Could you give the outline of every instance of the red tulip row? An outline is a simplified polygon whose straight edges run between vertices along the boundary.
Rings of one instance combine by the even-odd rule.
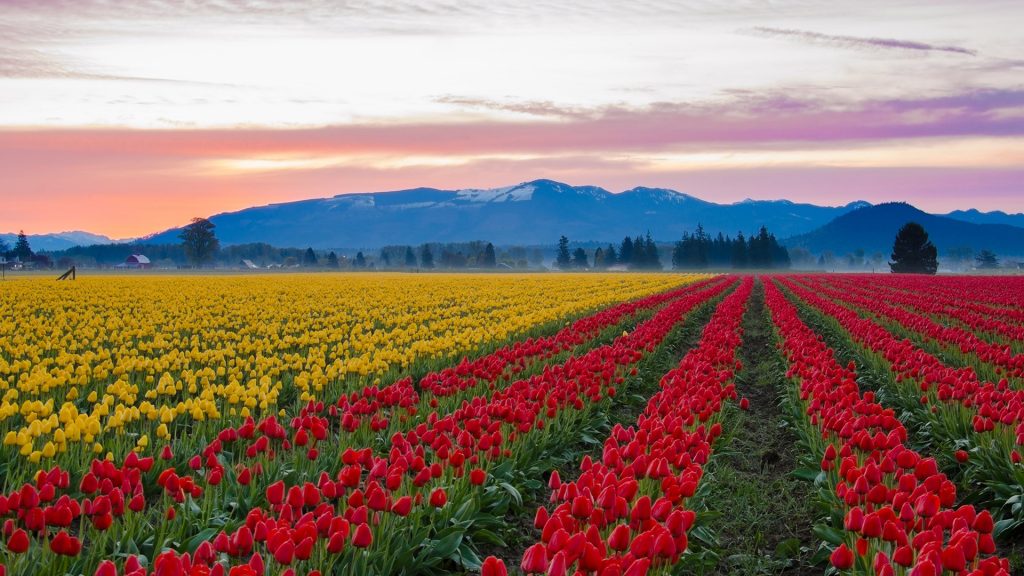
[[[825,280],[829,285],[844,290],[851,290],[863,295],[867,294],[901,306],[917,310],[943,321],[951,320],[973,331],[1024,342],[1024,323],[1005,321],[1000,311],[989,308],[986,312],[975,311],[962,306],[962,302],[954,298],[935,293],[913,293],[902,288],[898,277],[873,276],[869,285],[858,279],[836,277]]]
[[[453,507],[478,500],[490,475],[487,471],[506,461],[529,464],[531,442],[550,429],[582,416],[589,407],[616,394],[616,386],[623,383],[625,372],[655,348],[690,310],[734,283],[726,282],[673,301],[635,329],[607,344],[491,394],[465,401],[457,410],[444,416],[433,411],[422,424],[409,431],[392,435],[388,456],[378,456],[370,446],[362,449],[347,448],[341,455],[342,467],[334,477],[322,471],[318,481],[289,486],[280,480],[265,489],[269,510],[256,509],[249,515],[255,526],[244,526],[231,534],[223,533],[214,540],[215,549],[249,562],[263,562],[260,547],[280,565],[310,559],[298,555],[298,532],[312,523],[319,531],[306,528],[301,537],[311,539],[304,548],[318,565],[345,551],[350,538],[352,547],[371,548],[380,555],[396,554],[396,548],[413,547],[419,542],[405,542],[410,527],[419,524],[443,526]],[[309,405],[291,425],[329,430],[323,406]],[[207,461],[244,437],[227,435],[208,448]],[[350,562],[359,557],[366,564],[352,567],[357,574],[368,564],[380,569],[373,559],[349,555]],[[286,451],[280,429],[273,424],[265,427]],[[287,536],[273,537],[283,530]]]
[[[934,295],[949,298],[959,306],[985,314],[1007,316],[1019,321],[1024,321],[1024,278],[1013,276],[1002,276],[997,278],[964,276],[956,277],[943,277],[939,281],[934,277],[914,275],[882,275],[887,283],[913,294]]]
[[[955,404],[971,416],[971,424],[976,433],[992,432],[1009,433],[1018,446],[1024,444],[1024,391],[1010,389],[1005,379],[996,384],[980,381],[971,368],[951,368],[906,340],[898,339],[876,322],[859,316],[855,311],[820,296],[816,292],[798,285],[788,278],[778,280],[806,303],[838,321],[856,342],[885,359],[898,382],[905,382],[921,391],[921,404]],[[1010,455],[1016,464],[1022,457],[1015,451]]]
[[[513,343],[472,361],[465,358],[456,366],[425,374],[416,385],[412,377],[405,377],[385,386],[370,386],[340,396],[331,409],[333,418],[337,412],[342,430],[353,433],[365,425],[372,433],[397,429],[389,425],[397,409],[401,429],[422,410],[439,408],[439,399],[453,396],[471,390],[494,390],[502,380],[507,383],[515,376],[544,361],[594,340],[604,331],[639,313],[657,309],[670,301],[703,289],[720,285],[722,278],[713,278],[677,289],[617,305],[577,320],[550,337],[531,338]]]
[[[252,501],[258,479],[266,475],[265,467],[280,471],[281,456],[300,448],[307,461],[317,460],[318,446],[331,446],[327,436],[345,434],[344,414],[335,407],[311,403],[285,426],[271,416],[258,423],[250,418],[238,428],[225,428],[203,453],[188,460],[188,467],[201,474],[200,480],[179,473],[167,463],[130,454],[121,468],[100,459],[74,484],[68,472],[56,469],[7,496],[0,495],[0,517],[9,516],[4,525],[6,548],[18,562],[29,549],[31,533],[56,555],[78,556],[84,537],[101,538],[107,531],[119,532],[113,521],[127,514],[139,514],[131,523],[134,529],[149,522],[154,501],[162,502],[167,511],[166,520],[170,524],[177,513],[174,504],[198,500],[207,492],[225,501],[229,497]],[[429,480],[453,475],[442,471],[442,464],[457,470],[459,476],[465,470],[463,454],[450,443],[427,454],[422,444],[413,451],[407,439],[397,434],[394,439],[411,450],[397,457],[394,449],[387,459],[376,456],[371,448],[349,449],[327,469],[337,469],[337,480],[321,472],[315,483],[307,481],[290,487],[284,501],[284,482],[278,481],[267,488],[265,495],[275,515],[247,516],[245,527],[201,545],[190,556],[165,555],[149,569],[162,563],[187,567],[186,571],[223,570],[211,561],[217,553],[244,555],[256,565],[263,560],[258,554],[247,555],[253,540],[267,543],[269,551],[280,563],[308,559],[318,535],[332,554],[339,551],[350,534],[353,547],[369,547],[372,536],[367,523],[379,523],[382,513],[404,516],[423,503],[423,491],[398,496],[399,488],[420,487]],[[696,292],[691,287],[617,306],[577,322],[560,333],[545,350],[569,349],[634,313],[676,301],[671,313],[677,315],[727,288],[728,282],[701,282]],[[204,506],[198,518],[189,518],[193,525],[179,526],[180,532],[187,535],[201,529],[213,506]],[[430,491],[429,507],[444,508],[446,495],[443,487]],[[477,441],[477,450],[496,440],[500,445],[500,434],[487,433]],[[475,467],[468,475],[472,485],[482,484],[486,473]],[[125,563],[125,573],[145,573],[138,561]],[[316,534],[309,534],[308,521],[313,511],[317,520]],[[324,515],[337,504],[345,508],[345,515]],[[175,457],[168,446],[162,450],[162,460],[169,461]],[[538,349],[520,346],[520,356],[527,357]],[[286,533],[274,527],[282,522],[292,527]],[[487,452],[491,457],[507,454],[507,450]],[[158,553],[164,542],[157,538],[153,547]],[[481,429],[471,423],[466,427],[479,435]],[[510,362],[523,367],[525,360],[510,358]],[[427,419],[436,425],[439,418],[435,412]],[[574,337],[567,331],[574,328],[583,335]],[[224,450],[225,445],[236,449],[232,456]],[[420,435],[426,435],[426,425],[419,426]],[[87,521],[91,528],[83,531],[81,523]],[[190,506],[179,506],[183,512],[190,513]],[[240,464],[243,459],[251,459],[250,465]],[[434,461],[428,467],[424,458]]]
[[[904,327],[942,344],[955,347],[965,354],[970,353],[975,355],[982,361],[1001,367],[1012,377],[1024,377],[1024,354],[1014,354],[1009,345],[1000,345],[986,342],[970,331],[958,327],[941,325],[925,315],[913,313],[905,308],[890,305],[880,299],[873,289],[865,291],[846,286],[842,289],[831,288],[821,277],[805,276],[799,280],[817,293],[864,309],[872,313],[899,323]]]
[[[722,432],[718,417],[725,401],[736,398],[733,376],[741,367],[735,356],[742,334],[740,325],[754,282],[748,276],[736,291],[724,299],[704,329],[700,344],[683,358],[679,366],[662,377],[661,390],[652,397],[634,426],[624,427],[617,424],[605,441],[601,459],[593,462],[587,455],[580,465],[580,473],[575,481],[562,483],[556,470],[549,484],[554,509],[538,508],[534,525],[541,532],[540,541],[527,549],[520,565],[524,572],[562,576],[568,573],[637,576],[668,571],[688,547],[687,533],[696,516],[686,508],[686,502],[695,492],[715,440]]]
[[[529,362],[536,359],[545,359],[570,350],[595,338],[604,330],[619,323],[625,318],[643,310],[649,310],[684,295],[723,282],[723,277],[714,277],[679,289],[652,295],[642,299],[617,305],[576,321],[552,336],[519,341],[503,347],[488,355],[471,361],[465,358],[459,365],[426,375],[419,381],[419,389],[439,397],[448,396],[476,386],[481,382],[493,383],[502,378],[507,380],[525,370]]]
[[[798,316],[796,309],[771,281],[766,284],[766,303],[781,339],[781,349],[789,364],[787,374],[800,388],[793,398],[804,414],[806,441],[821,457],[821,468],[827,475],[831,504],[844,508],[845,541],[831,555],[831,563],[846,574],[884,576],[907,575],[916,576],[949,574],[979,576],[1009,576],[1009,561],[995,556],[992,515],[965,505],[955,508],[956,486],[938,470],[935,459],[926,458],[906,446],[907,432],[893,411],[882,407],[871,392],[860,394],[852,364],[845,368],[836,361],[834,353]]]

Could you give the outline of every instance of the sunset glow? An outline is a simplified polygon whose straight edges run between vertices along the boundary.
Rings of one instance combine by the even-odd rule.
[[[620,190],[640,185],[666,187],[719,203],[773,197],[832,205],[858,200],[905,200],[934,213],[963,208],[1024,212],[1024,38],[1019,31],[1024,4],[997,0],[963,3],[865,1],[820,4],[741,2],[550,3],[413,1],[409,2],[312,3],[304,9],[256,0],[190,4],[44,0],[0,2],[0,189],[6,208],[0,212],[0,232],[23,229],[35,234],[76,228],[118,237],[139,236],[178,225],[191,217],[298,199],[425,186],[447,188],[502,186],[541,177]]]

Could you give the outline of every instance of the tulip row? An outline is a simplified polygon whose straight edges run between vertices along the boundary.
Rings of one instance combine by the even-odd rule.
[[[580,424],[590,403],[615,394],[614,385],[623,383],[623,371],[653,347],[686,311],[728,288],[729,283],[711,282],[704,290],[675,292],[621,308],[599,321],[582,323],[581,330],[590,336],[641,310],[662,308],[656,316],[616,342],[507,387],[521,387],[520,397],[499,389],[494,398],[469,397],[454,414],[432,414],[404,435],[395,433],[386,457],[378,456],[372,443],[363,448],[338,449],[336,440],[347,438],[343,413],[333,406],[310,402],[286,425],[269,416],[258,423],[250,418],[238,428],[226,428],[187,464],[201,479],[179,475],[171,464],[176,458],[168,446],[162,452],[164,469],[153,471],[153,458],[144,458],[145,473],[128,473],[140,460],[133,452],[116,478],[83,476],[79,492],[85,498],[72,499],[66,493],[57,499],[57,521],[34,525],[36,535],[42,538],[62,525],[66,507],[74,518],[89,518],[94,526],[71,537],[78,545],[87,534],[96,552],[81,564],[83,573],[106,553],[126,556],[125,573],[146,572],[132,548],[146,548],[150,571],[163,564],[196,573],[224,571],[221,555],[245,560],[242,564],[261,574],[271,556],[277,564],[305,561],[315,567],[339,561],[345,549],[347,569],[354,574],[371,566],[384,573],[393,570],[402,545],[393,545],[396,536],[410,543],[434,542],[437,549],[449,546],[448,536],[463,537],[465,530],[443,534],[431,527],[468,522],[465,502],[481,505],[497,492],[494,483],[481,488],[500,461],[526,461],[527,436],[559,424]],[[8,523],[20,567],[49,558],[48,566],[54,569],[53,557],[43,553],[62,554],[51,544],[23,557],[17,550],[28,538],[17,526],[27,515],[18,502],[16,520]],[[340,451],[341,456],[327,461],[327,471],[316,474],[315,465],[296,466],[285,457],[301,448],[302,462],[316,462],[318,446]],[[248,508],[243,525],[213,538],[210,525],[227,521]],[[156,519],[148,509],[168,510],[166,519],[149,539],[144,525]],[[526,426],[521,412],[495,409],[532,402],[534,421]],[[94,500],[109,497],[114,501],[109,519],[105,503],[95,512]],[[74,492],[67,473],[54,469],[66,492]],[[265,484],[274,477],[302,479],[289,485],[282,481]],[[410,561],[419,561],[428,556],[413,548]],[[584,411],[575,418],[563,418],[567,409]],[[373,558],[357,551],[369,548],[376,539]],[[166,546],[191,554],[160,553]],[[126,494],[131,503],[127,515],[123,507]],[[120,518],[124,525],[111,527],[111,519]],[[57,490],[50,488],[47,502],[52,502]],[[551,384],[548,396],[539,384]]]
[[[250,414],[256,419],[286,409],[295,410],[310,400],[336,398],[341,392],[406,373],[420,373],[472,351],[492,349],[514,337],[548,330],[553,323],[615,303],[675,288],[696,278],[676,275],[510,275],[497,279],[492,275],[303,275],[274,276],[87,278],[67,286],[32,278],[11,284],[0,295],[0,315],[15,320],[0,326],[0,436],[6,437],[5,455],[21,455],[33,463],[79,468],[87,464],[90,452],[123,458],[130,449],[148,451],[171,439],[186,443],[210,421],[236,424]]]
[[[970,330],[982,334],[985,339],[1000,339],[1011,345],[1024,343],[1024,320],[1013,321],[1004,318],[1008,308],[998,309],[982,306],[980,310],[973,309],[965,305],[972,304],[938,292],[916,293],[903,288],[899,277],[891,278],[877,275],[869,286],[861,281],[845,278],[827,281],[830,285],[863,293],[867,290],[876,297],[883,297],[886,301],[923,312],[939,322],[953,322]]]
[[[801,277],[800,281],[818,293],[848,304],[856,306],[877,316],[896,323],[903,328],[921,335],[928,340],[953,348],[963,354],[975,355],[983,362],[999,367],[998,372],[1003,372],[1010,377],[1017,378],[1024,376],[1024,354],[1015,354],[1009,344],[996,344],[985,341],[972,332],[955,326],[945,326],[926,316],[912,312],[903,307],[893,306],[880,299],[872,284],[869,290],[866,285],[849,282],[843,283],[842,288],[833,288],[821,277]]]
[[[995,551],[992,515],[968,505],[956,507],[956,486],[939,470],[934,459],[926,458],[907,446],[907,431],[893,411],[880,405],[872,392],[860,393],[854,366],[840,366],[832,349],[800,319],[796,308],[771,280],[765,290],[766,303],[781,340],[780,347],[789,364],[787,375],[797,385],[789,394],[804,441],[820,459],[827,489],[824,495],[827,505],[843,510],[842,539],[831,555],[831,564],[845,574],[872,576],[918,576],[947,574],[981,576],[1009,576],[1009,561],[992,555]]]
[[[346,449],[341,456],[342,467],[335,478],[321,472],[318,482],[289,486],[281,480],[266,488],[268,509],[253,527],[218,536],[223,551],[250,564],[262,562],[261,547],[280,564],[309,559],[310,565],[338,565],[337,573],[416,571],[457,557],[462,565],[474,565],[468,541],[475,535],[464,523],[479,522],[506,488],[495,480],[511,469],[525,469],[544,449],[563,444],[592,417],[592,409],[603,399],[613,398],[627,371],[657,346],[687,312],[732,284],[721,283],[672,301],[649,320],[612,342],[495,392],[490,398],[478,397],[465,402],[454,412],[445,416],[432,411],[426,422],[405,433],[392,435],[387,456],[378,456],[372,448]],[[272,528],[258,529],[261,522],[293,534],[310,521],[322,530],[319,541],[306,529],[315,546],[309,548],[312,559],[289,555],[288,542],[297,545],[294,537],[274,540]],[[309,406],[300,419],[309,418],[314,428],[323,406]],[[280,431],[273,425],[265,427],[280,440]],[[229,437],[217,449],[222,450],[235,441]],[[351,532],[353,539],[349,548],[344,543]],[[236,540],[246,545],[232,547]]]
[[[682,359],[679,365],[661,379],[661,389],[650,400],[634,426],[615,426],[605,441],[600,460],[582,459],[576,480],[562,483],[556,470],[550,477],[552,509],[538,508],[533,526],[541,532],[540,541],[526,550],[521,563],[523,572],[561,576],[568,573],[635,576],[668,573],[688,547],[687,533],[695,519],[695,512],[686,508],[687,499],[694,495],[716,438],[721,434],[720,412],[725,402],[736,398],[733,376],[741,367],[735,355],[741,339],[741,322],[754,282],[748,276],[737,290],[723,300],[704,329],[700,343]]]
[[[959,307],[989,315],[1002,315],[1024,323],[1024,303],[1021,298],[1024,288],[1024,278],[1016,276],[988,277],[974,277],[968,276],[935,278],[926,276],[910,275],[901,275],[886,279],[886,283],[913,294],[918,294],[948,298]]]
[[[852,309],[822,297],[817,291],[806,288],[788,279],[779,279],[779,283],[814,310],[828,318],[863,351],[861,355],[876,374],[881,375],[886,388],[902,408],[913,414],[916,423],[927,423],[926,432],[930,436],[940,461],[966,468],[959,473],[965,484],[972,484],[971,501],[987,506],[1000,517],[1012,516],[1020,526],[1022,511],[1004,504],[1024,483],[1024,469],[1019,446],[1024,444],[1024,391],[1010,389],[1005,379],[997,383],[981,382],[972,368],[950,368],[906,339],[900,339],[874,321],[860,316]]]

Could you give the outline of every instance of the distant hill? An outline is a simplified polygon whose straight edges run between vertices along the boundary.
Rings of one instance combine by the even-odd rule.
[[[1002,211],[982,212],[976,209],[971,209],[967,210],[957,210],[944,215],[954,219],[979,224],[1005,224],[1024,228],[1024,214],[1021,213],[1009,214]]]
[[[31,234],[27,235],[29,244],[33,251],[52,251],[63,250],[79,245],[84,246],[98,244],[108,244],[115,241],[105,236],[81,231],[69,231],[65,232],[35,235]],[[0,234],[0,239],[7,243],[12,248],[17,239],[17,233]]]
[[[391,244],[417,244],[428,241],[451,242],[485,239],[500,245],[553,244],[562,233],[574,241],[615,241],[649,231],[656,240],[675,240],[701,223],[709,233],[748,234],[765,224],[779,238],[808,232],[849,211],[869,204],[861,201],[840,207],[828,207],[784,201],[747,201],[731,204],[712,203],[669,189],[639,187],[616,194],[595,186],[572,186],[550,180],[537,180],[503,188],[450,190],[423,188],[390,192],[339,195],[334,197],[261,206],[210,217],[223,244],[263,242],[279,246],[326,248],[371,248]],[[172,229],[143,239],[148,243],[178,242],[179,229]]]
[[[891,251],[893,240],[899,228],[911,220],[923,225],[941,255],[947,250],[953,248],[968,247],[972,250],[990,249],[1002,255],[1017,256],[1024,255],[1024,229],[1006,224],[981,224],[963,221],[951,217],[928,214],[906,203],[886,203],[873,206],[863,207],[840,216],[827,224],[811,232],[787,238],[782,243],[788,247],[804,247],[817,254],[827,250],[839,255],[846,254],[861,248],[868,253],[879,252],[888,255]]]

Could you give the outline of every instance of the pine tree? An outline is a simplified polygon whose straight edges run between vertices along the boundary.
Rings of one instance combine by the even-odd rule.
[[[420,257],[421,267],[427,269],[432,269],[434,266],[432,253],[428,244],[423,244],[421,248],[421,253]]]
[[[23,262],[29,262],[33,255],[27,236],[22,229],[19,233],[12,252],[14,256],[18,258]]]
[[[604,262],[606,267],[614,266],[614,265],[618,264],[618,255],[613,245],[609,244],[607,248],[604,253]]]
[[[563,235],[559,239],[557,256],[556,257],[556,266],[561,269],[564,270],[569,268],[571,264],[571,256],[568,247],[569,242],[567,237]]]
[[[310,246],[305,252],[303,258],[303,266],[317,266],[318,262],[317,256]]]
[[[999,269],[999,261],[995,253],[986,249],[979,252],[975,259],[977,268],[980,269]]]
[[[492,268],[496,267],[496,257],[495,250],[493,244],[489,242],[486,246],[483,255],[482,262],[482,266],[488,268]]]
[[[572,266],[576,268],[585,269],[588,265],[588,259],[585,250],[582,248],[577,248],[573,254]]]
[[[364,254],[360,250],[356,256],[354,264],[356,268],[365,268],[367,264]]]
[[[604,259],[604,253],[603,248],[599,247],[595,250],[594,257],[594,268],[597,269],[605,268],[606,266]]]
[[[618,256],[618,262],[623,265],[629,267],[634,264],[634,259],[633,252],[634,248],[632,239],[628,236],[624,238],[621,244]]]
[[[915,222],[909,222],[900,229],[895,239],[890,264],[891,272],[899,273],[936,274],[938,265],[937,260],[937,249],[931,242],[925,229],[919,224]]]
[[[415,254],[411,246],[406,246],[405,257],[405,267],[416,267],[417,261]]]
[[[748,258],[747,245],[746,239],[741,231],[739,231],[736,240],[732,243],[731,256],[731,264],[733,268],[746,268],[749,262]]]
[[[331,251],[327,257],[327,263],[328,267],[333,268],[339,268],[339,263],[338,258],[335,252]]]
[[[649,269],[660,270],[662,269],[659,252],[656,244],[648,231],[645,240],[645,267]]]

